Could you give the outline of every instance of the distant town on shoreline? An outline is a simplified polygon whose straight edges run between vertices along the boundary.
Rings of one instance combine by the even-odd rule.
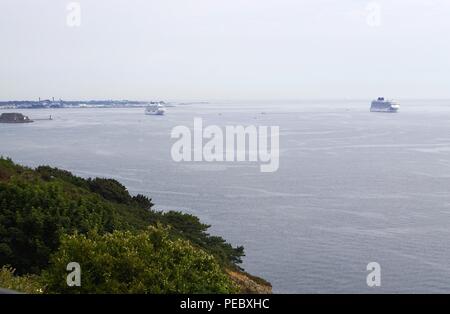
[[[54,98],[50,99],[40,99],[34,101],[26,100],[22,100],[0,101],[0,109],[34,109],[57,108],[82,108],[103,107],[107,108],[118,107],[143,107],[149,104],[167,104],[163,101],[145,101],[123,100],[61,100],[63,99],[55,100]]]

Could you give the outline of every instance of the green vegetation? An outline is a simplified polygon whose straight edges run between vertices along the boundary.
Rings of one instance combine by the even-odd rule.
[[[47,285],[47,291],[61,293],[178,293],[226,293],[237,292],[230,280],[223,272],[220,266],[213,257],[205,252],[194,247],[186,240],[171,240],[167,231],[160,227],[150,227],[149,231],[142,231],[136,234],[126,231],[118,231],[101,235],[96,234],[84,235],[63,235],[59,251],[51,257],[51,267],[42,275]],[[76,261],[82,266],[83,284],[79,287],[72,288],[67,286],[65,280],[67,274],[65,266],[72,261]]]
[[[206,233],[209,226],[201,223],[197,217],[179,212],[160,212],[152,210],[152,200],[143,195],[131,196],[125,187],[115,180],[102,178],[86,179],[75,176],[67,171],[44,166],[33,169],[14,164],[10,159],[0,158],[0,265],[11,265],[21,277],[13,276],[12,268],[3,268],[0,280],[0,287],[12,287],[25,292],[35,291],[36,287],[44,287],[44,292],[60,293],[69,292],[115,292],[184,293],[233,292],[235,288],[225,276],[225,269],[240,270],[241,259],[244,254],[243,247],[233,247],[222,238]],[[70,289],[65,285],[66,265],[72,259],[83,265],[83,288]]]
[[[31,276],[27,275],[27,276],[14,276],[15,270],[11,267],[7,266],[3,266],[0,270],[0,286],[3,288],[26,293],[37,294],[41,294],[43,291],[43,285],[39,282],[38,277],[33,275]]]

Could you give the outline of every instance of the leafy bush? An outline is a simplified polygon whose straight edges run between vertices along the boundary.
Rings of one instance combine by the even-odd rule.
[[[174,211],[164,213],[151,210],[153,205],[148,197],[139,194],[132,197],[123,185],[112,179],[85,179],[75,176],[67,171],[42,165],[34,170],[14,164],[11,160],[0,158],[0,170],[4,175],[5,180],[0,180],[0,265],[10,264],[14,266],[19,274],[30,273],[38,273],[47,266],[50,254],[58,248],[60,235],[66,233],[86,233],[91,230],[96,230],[101,233],[117,230],[145,230],[148,225],[154,225],[158,222],[172,226],[170,233],[172,237],[189,240],[194,245],[215,256],[222,265],[233,267],[240,263],[244,254],[243,247],[233,247],[222,238],[208,234],[207,230],[210,226],[202,223],[196,216]]]
[[[59,249],[51,258],[51,263],[49,269],[43,273],[43,280],[46,284],[48,293],[224,293],[237,292],[235,287],[212,256],[199,249],[192,246],[188,241],[179,239],[171,240],[167,230],[159,226],[135,233],[124,231],[117,231],[113,233],[101,235],[94,233],[87,235],[63,235]],[[68,287],[66,283],[66,265],[71,262],[78,262],[81,267],[81,287]]]
[[[215,236],[211,236],[207,231],[210,227],[210,225],[204,224],[195,216],[177,211],[170,211],[165,213],[161,213],[160,221],[173,227],[172,232],[180,237],[188,240],[218,258],[222,265],[234,268],[238,264],[242,263],[242,257],[245,256],[243,247],[241,246],[234,248],[221,237]]]
[[[77,186],[83,188],[87,189],[89,188],[89,184],[88,183],[85,179],[78,177],[74,175],[70,172],[65,170],[57,169],[59,168],[54,168],[47,166],[40,166],[36,168],[36,172],[41,175],[42,179],[49,181],[53,179],[59,179],[66,182]]]
[[[244,254],[243,247],[233,247],[222,238],[210,235],[207,231],[210,226],[202,223],[196,216],[173,211],[163,213],[152,210],[151,199],[143,195],[131,196],[124,186],[115,180],[105,179],[84,179],[64,170],[43,166],[33,169],[14,164],[11,160],[0,157],[0,265],[11,265],[17,270],[15,274],[40,274],[43,270],[48,269],[50,256],[56,252],[52,261],[53,265],[46,273],[50,292],[74,292],[73,288],[69,290],[65,285],[66,267],[55,267],[60,261],[56,258],[71,257],[76,253],[83,257],[85,253],[92,261],[94,271],[82,264],[83,272],[88,271],[88,277],[83,276],[86,285],[79,291],[100,292],[222,292],[234,290],[220,271],[226,268],[238,269]],[[138,248],[138,238],[153,236],[150,240],[143,241],[144,249],[156,247],[153,242],[156,231],[148,233],[147,226],[156,226],[160,223],[171,228],[164,231],[164,244],[166,249],[147,254],[154,257],[151,266],[159,265],[160,269],[153,269],[151,273],[146,273],[144,259],[146,253],[136,253],[132,248]],[[121,234],[126,238],[131,247],[118,252],[102,251],[100,245],[112,237],[119,242]],[[120,259],[113,257],[126,251],[135,257],[136,265],[130,260],[122,267],[128,271],[120,272]],[[109,273],[96,273],[97,260],[103,263],[102,256],[110,261]],[[75,251],[66,250],[68,243],[74,243],[75,239],[82,240]],[[95,247],[99,255],[96,260],[95,253],[89,253],[90,247]],[[174,267],[175,272],[170,273],[170,267]],[[69,251],[72,255],[66,257]]]
[[[0,270],[0,287],[7,289],[13,290],[19,292],[34,294],[39,294],[43,293],[44,288],[43,287],[36,276],[15,276],[15,270],[11,267],[7,266],[3,266]]]
[[[126,188],[119,182],[113,179],[99,178],[92,179],[88,179],[88,181],[91,191],[100,195],[107,200],[122,204],[129,204],[132,202],[132,198]]]
[[[137,194],[137,195],[132,197],[134,203],[139,207],[145,210],[150,210],[153,206],[154,205],[151,201],[151,199],[141,194]]]
[[[59,244],[60,235],[65,232],[70,233],[76,231],[85,233],[95,228],[101,232],[110,232],[127,224],[119,219],[119,213],[109,204],[94,194],[74,194],[69,197],[65,192],[62,185],[57,182],[49,182],[19,178],[11,178],[8,183],[0,182],[0,265],[10,264],[14,266],[20,274],[27,273],[37,273],[47,265],[50,253],[56,250]]]

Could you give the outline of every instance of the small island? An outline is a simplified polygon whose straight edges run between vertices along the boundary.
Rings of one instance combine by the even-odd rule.
[[[0,116],[0,123],[30,123],[34,121],[30,119],[29,118],[29,117],[22,115],[24,114],[18,113],[2,113]]]

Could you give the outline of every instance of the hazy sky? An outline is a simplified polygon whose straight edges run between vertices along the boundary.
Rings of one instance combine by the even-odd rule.
[[[0,0],[0,100],[49,98],[78,99],[110,99],[215,100],[257,99],[366,98],[382,95],[395,98],[450,98],[450,0],[390,0],[382,1],[344,0],[80,0],[81,16],[79,28],[67,25],[68,5],[71,1],[55,0]],[[381,10],[378,21],[377,4]]]

